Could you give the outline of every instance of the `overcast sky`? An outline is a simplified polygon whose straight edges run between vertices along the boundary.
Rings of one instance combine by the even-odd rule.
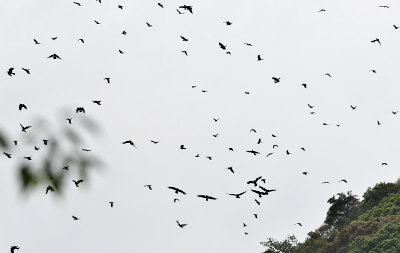
[[[102,170],[93,170],[89,179],[76,188],[72,181],[77,175],[72,167],[69,173],[65,192],[61,198],[52,194],[44,195],[45,186],[23,196],[18,187],[16,166],[28,155],[37,156],[32,146],[22,144],[12,148],[13,158],[0,157],[0,251],[8,252],[10,245],[20,245],[20,252],[162,252],[221,253],[263,252],[260,243],[270,237],[281,239],[292,233],[301,240],[323,223],[329,205],[326,201],[334,194],[351,190],[359,196],[370,186],[382,181],[395,181],[399,176],[399,115],[391,113],[400,109],[399,92],[400,29],[396,30],[393,25],[400,25],[400,4],[395,1],[258,0],[246,1],[163,1],[164,9],[154,1],[112,1],[78,0],[80,7],[70,0],[3,1],[0,11],[0,102],[1,130],[7,132],[10,140],[23,140],[19,122],[32,126],[31,132],[38,131],[33,119],[40,117],[52,122],[50,129],[62,126],[74,128],[76,118],[91,117],[102,127],[102,134],[82,148],[89,148],[105,162]],[[260,207],[254,202],[256,196],[246,182],[260,176],[266,179],[265,188],[278,190],[262,198]],[[176,186],[187,192],[187,196],[176,196],[167,186]],[[175,10],[182,4],[193,5],[193,14],[181,9],[182,16]],[[204,202],[197,194],[207,194],[217,197],[216,201]],[[85,116],[72,112],[79,106],[86,108]],[[129,139],[135,142],[137,149],[120,143]],[[73,125],[66,125],[65,110],[73,119]],[[239,199],[226,195],[248,191]],[[20,103],[27,104],[28,111],[17,111]],[[15,67],[15,76],[7,76],[7,69]],[[63,60],[47,59],[53,53],[58,54]],[[183,229],[179,228],[175,220],[189,224]],[[255,156],[244,151],[252,149],[262,154]],[[279,83],[273,83],[272,76],[281,78]],[[115,201],[114,209],[109,207],[108,201]],[[370,41],[378,37],[382,45]],[[109,85],[104,80],[105,76],[112,78]],[[153,186],[152,192],[145,187],[146,183]],[[102,100],[100,107],[91,100]],[[228,46],[224,52],[218,42]],[[21,67],[31,69],[28,76]],[[225,169],[233,166],[234,174]],[[72,220],[71,215],[79,217],[79,221]],[[34,37],[42,44],[34,45]],[[183,143],[187,150],[178,149]],[[264,61],[256,61],[259,54]],[[155,146],[150,140],[160,141]],[[231,27],[223,21],[232,21]]]

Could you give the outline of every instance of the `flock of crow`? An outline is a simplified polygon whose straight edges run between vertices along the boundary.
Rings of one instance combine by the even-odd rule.
[[[248,188],[238,193],[225,193],[229,196],[231,196],[235,199],[239,199],[245,194],[252,194],[255,205],[261,205],[261,199],[278,190],[266,186],[266,179],[262,176],[257,176],[246,182]],[[279,152],[289,156],[295,151],[279,147],[278,141],[271,146],[271,151],[264,154],[256,149],[245,150],[249,155],[270,157]],[[30,75],[35,73],[35,69],[21,67],[9,67],[6,71],[7,75],[11,78],[18,74],[25,74]],[[191,5],[181,5],[174,7],[177,15],[196,15],[196,8]],[[173,200],[174,203],[180,201],[179,196],[183,195],[187,195],[186,191],[178,186],[167,186],[168,189],[174,192],[177,196]],[[223,197],[208,193],[200,193],[195,196],[206,201],[215,201]],[[216,45],[228,55],[233,54],[228,49],[228,45],[220,41],[216,41]],[[27,135],[34,126],[18,123],[22,132]],[[63,56],[52,52],[46,56],[49,60],[63,60]],[[138,148],[132,140],[122,140],[121,144]],[[86,114],[85,107],[78,107],[74,108],[75,114]],[[29,106],[22,103],[15,107],[20,111],[29,110]],[[65,119],[65,125],[73,127],[73,115]],[[44,190],[45,195],[55,191],[52,185],[48,185]],[[281,77],[273,76],[271,77],[272,83],[278,85],[281,81]],[[84,179],[76,179],[71,182],[77,187],[84,183]],[[177,220],[176,221],[177,226],[183,229],[190,224]],[[370,43],[382,46],[382,41],[378,38],[372,38]],[[254,61],[260,62],[264,60],[261,54],[254,55]],[[34,38],[31,41],[38,46],[44,45],[40,39]],[[107,85],[112,83],[112,77],[101,77]],[[84,8],[84,4],[80,2],[70,2],[78,8]],[[176,149],[183,150],[187,150],[186,144],[178,144]],[[3,152],[4,156],[9,159],[14,157],[13,153]],[[232,26],[235,22],[229,21],[220,22],[227,26]],[[244,234],[248,235],[247,224],[243,221]],[[47,139],[42,139],[43,146],[47,146],[51,140]],[[32,155],[21,157],[29,162],[33,159]],[[105,204],[114,209],[115,204],[113,200]],[[103,104],[101,100],[92,100],[93,103],[99,106]],[[154,25],[145,21],[143,25],[151,29]],[[190,58],[190,52],[184,49],[181,53]],[[155,8],[165,8],[163,3],[156,3]],[[257,137],[256,145],[263,143],[263,138]],[[225,169],[231,173],[236,173],[232,166]],[[253,47],[253,43],[243,42],[243,46]],[[320,73],[327,78],[332,78],[331,73]],[[33,148],[36,151],[43,147],[37,143]],[[152,191],[153,187],[150,183],[143,186]],[[185,42],[190,40],[185,36],[181,35],[180,39]],[[12,253],[19,249],[19,246],[11,246]],[[309,104],[310,114],[314,114],[313,105]],[[257,134],[257,129],[250,129],[249,134]],[[66,163],[62,170],[68,171],[70,166]],[[358,105],[350,105],[350,110],[356,110]],[[305,147],[299,147],[298,152],[306,152]],[[270,134],[275,141],[279,138],[276,134]],[[101,21],[95,20],[93,25],[101,25]],[[72,215],[72,220],[79,221],[79,217]],[[78,43],[85,43],[85,38],[80,38]],[[115,7],[124,10],[124,5],[118,5]],[[306,83],[300,85],[305,89],[309,88]],[[332,124],[325,122],[321,122],[324,127]],[[156,145],[160,141],[150,140],[150,142]],[[204,156],[207,160],[212,160],[213,156]],[[18,146],[18,140],[13,140],[14,146]],[[231,147],[226,147],[231,153],[235,150]],[[302,175],[307,176],[309,172],[303,170]],[[348,183],[347,179],[342,179],[338,182]],[[83,148],[82,152],[89,152],[92,150]],[[121,35],[126,36],[128,32],[124,30]],[[395,116],[399,111],[395,110],[391,112]],[[216,123],[221,119],[213,118],[212,120]],[[253,217],[257,219],[259,215],[254,212]],[[302,223],[298,222],[293,225],[302,226]],[[321,8],[318,12],[326,12],[326,10]],[[125,54],[125,52],[119,49],[119,54]],[[329,184],[331,181],[325,181],[321,184]],[[389,6],[379,6],[379,8],[389,8]],[[378,120],[375,124],[380,125],[383,124]],[[59,37],[52,37],[51,40],[57,40]],[[371,69],[370,72],[376,73],[376,69]],[[341,124],[333,124],[336,127],[341,127]],[[386,161],[381,163],[382,166],[387,165]],[[398,29],[398,25],[393,25],[394,29]],[[194,90],[198,85],[191,85]],[[213,137],[217,138],[219,134],[214,134]],[[96,0],[100,5],[102,0]],[[201,90],[204,94],[208,90]],[[200,157],[200,154],[196,154],[195,157]]]

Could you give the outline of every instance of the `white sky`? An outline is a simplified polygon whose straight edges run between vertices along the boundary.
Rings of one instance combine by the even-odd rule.
[[[24,147],[13,147],[13,160],[0,156],[0,251],[8,252],[10,245],[20,245],[20,252],[208,252],[262,252],[263,248],[259,243],[269,237],[281,239],[292,233],[303,241],[307,233],[321,225],[329,206],[325,201],[334,194],[350,190],[359,195],[379,181],[394,181],[398,178],[399,156],[399,116],[390,112],[400,110],[398,66],[400,38],[400,29],[395,30],[393,24],[400,25],[400,3],[393,1],[325,1],[318,0],[296,1],[165,1],[163,10],[155,1],[129,1],[124,2],[85,0],[80,8],[70,1],[35,0],[3,1],[0,11],[0,101],[1,129],[9,134],[10,140],[22,138],[18,123],[31,124],[36,116],[64,124],[63,110],[73,111],[78,106],[85,107],[87,116],[96,120],[103,128],[103,135],[88,145],[105,163],[103,170],[91,173],[90,180],[77,189],[71,181],[76,178],[73,167],[68,174],[66,191],[62,198],[44,194],[44,187],[23,196],[19,190],[15,167],[27,153],[18,150]],[[257,206],[246,182],[262,175],[266,180],[266,187],[279,190],[261,199],[262,205]],[[189,193],[174,204],[175,194],[166,186],[176,186]],[[179,15],[175,9],[182,4],[193,5],[194,14]],[[210,194],[219,200],[206,202],[196,194]],[[237,193],[245,190],[249,191],[239,200],[225,194]],[[133,139],[138,149],[120,144],[126,139]],[[221,41],[233,55],[227,55],[217,46]],[[63,60],[58,61],[45,58],[56,52]],[[18,112],[18,103],[26,103],[28,111]],[[255,157],[244,151],[254,149],[263,154]],[[9,77],[6,72],[13,66],[17,75]],[[177,227],[176,220],[189,225],[183,229]],[[26,75],[20,67],[30,68],[32,75]],[[143,188],[144,184],[153,184],[153,192]],[[281,78],[281,83],[273,84],[272,76]],[[379,37],[383,46],[369,41]],[[99,107],[90,101],[99,99],[103,104]],[[104,77],[111,77],[111,85],[105,84]],[[230,165],[235,169],[235,175],[226,170]],[[116,201],[113,210],[108,205],[108,201]],[[71,214],[80,217],[79,221],[72,221]],[[258,53],[266,60],[256,62]],[[223,21],[233,21],[233,26],[226,26]],[[178,149],[181,143],[188,148],[184,151]],[[156,145],[150,143],[150,139],[161,141]],[[272,150],[272,144],[278,144],[280,149]],[[302,176],[301,171],[309,171],[309,176]],[[257,146],[257,139],[262,137],[263,143]],[[348,180],[348,184],[337,182],[344,178]],[[189,41],[183,42],[179,35],[185,36]],[[288,156],[284,153],[288,148],[293,154]],[[322,181],[331,181],[330,185],[321,185]],[[118,4],[125,5],[123,11],[117,8]],[[252,43],[253,47],[244,46],[244,42]],[[188,57],[182,54],[182,50],[188,50]],[[350,105],[357,105],[357,110],[351,110]],[[34,45],[34,37],[42,44]],[[29,149],[34,161],[36,153]],[[389,9],[377,7],[389,4]],[[221,118],[216,124],[211,118]],[[257,130],[256,134],[248,132],[253,128]],[[252,213],[260,214],[257,221]],[[123,30],[127,31],[127,36],[120,35]],[[309,110],[307,103],[316,106]],[[294,226],[300,221],[304,227]],[[74,119],[82,116],[71,114]],[[154,26],[148,29],[146,22]],[[127,53],[121,55],[118,48]]]

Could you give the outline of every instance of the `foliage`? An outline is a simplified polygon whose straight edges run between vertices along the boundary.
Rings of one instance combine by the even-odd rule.
[[[284,252],[306,253],[310,252],[321,253],[356,253],[367,252],[376,253],[381,252],[394,253],[398,253],[400,248],[400,180],[395,183],[381,183],[377,184],[372,188],[368,188],[363,195],[364,199],[360,202],[357,196],[348,191],[347,194],[341,193],[328,199],[328,201],[331,205],[328,211],[324,224],[313,232],[309,232],[307,238],[303,243],[298,242],[293,235],[291,239],[295,243],[290,244],[288,239],[281,242],[275,240],[271,238],[263,245],[268,247],[267,253]],[[287,248],[280,248],[280,246],[287,246]],[[287,250],[291,251],[283,251],[282,249]]]
[[[289,236],[284,240],[280,242],[272,238],[268,238],[266,242],[262,242],[260,243],[264,246],[268,248],[267,249],[264,253],[294,253],[298,252],[296,250],[298,246],[298,242],[297,238],[293,235],[292,235],[290,236]]]

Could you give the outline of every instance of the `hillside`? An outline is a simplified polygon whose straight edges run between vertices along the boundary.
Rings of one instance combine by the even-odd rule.
[[[298,242],[295,236],[288,236],[284,241],[278,241],[272,238],[268,238],[265,242],[260,243],[266,247],[265,253],[306,253],[310,252],[323,253],[363,253],[367,252],[374,253],[396,253],[400,252],[400,179],[395,183],[378,183],[372,188],[368,188],[361,200],[351,192],[337,194],[327,200],[331,205],[328,211],[323,225],[314,231],[308,233],[307,239],[303,242]]]

